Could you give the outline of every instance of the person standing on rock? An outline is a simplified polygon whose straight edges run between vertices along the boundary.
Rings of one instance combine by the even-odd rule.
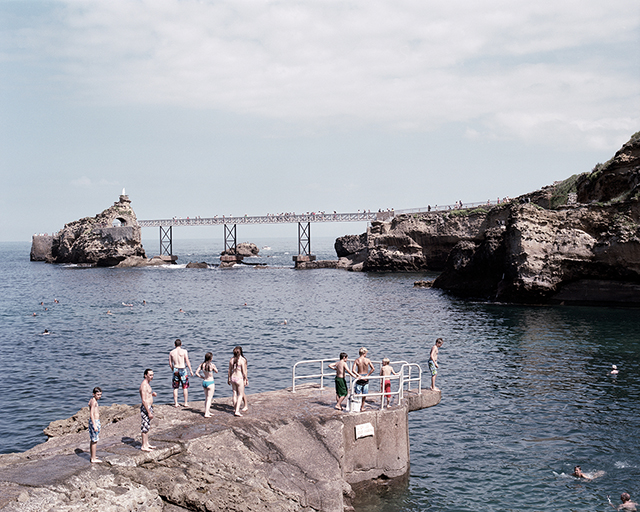
[[[354,393],[367,395],[369,390],[368,387],[370,381],[366,378],[374,372],[375,368],[371,361],[366,356],[368,351],[365,347],[361,347],[359,351],[359,357],[355,360],[351,371],[358,374],[359,378],[356,382],[354,388]],[[361,410],[364,410],[365,402],[364,396],[362,400]]]
[[[144,379],[140,386],[139,391],[142,401],[140,410],[141,414],[141,432],[142,442],[141,451],[150,451],[156,447],[149,444],[148,434],[150,429],[150,423],[153,418],[153,398],[157,396],[157,393],[153,392],[150,384],[154,377],[154,373],[152,369],[146,369],[144,373]]]
[[[336,393],[336,400],[337,402],[335,408],[342,411],[342,402],[348,395],[348,388],[346,383],[345,374],[348,373],[355,378],[359,376],[350,370],[347,363],[348,359],[347,353],[342,352],[340,355],[340,359],[334,363],[330,363],[328,367],[336,371],[335,383]]]
[[[97,444],[99,440],[99,436],[101,429],[98,401],[102,395],[102,391],[100,387],[95,387],[93,390],[93,395],[88,403],[89,411],[89,418],[88,427],[90,438],[90,463],[100,463],[103,461],[97,458]]]
[[[242,416],[240,410],[243,400],[246,405],[241,411],[248,411],[248,405],[245,394],[245,388],[248,384],[247,369],[247,361],[244,357],[240,346],[236,346],[233,351],[233,357],[229,360],[228,379],[228,384],[232,386],[233,394],[234,416]]]
[[[195,375],[203,379],[203,385],[205,396],[205,402],[204,417],[211,417],[210,408],[215,390],[215,385],[213,373],[218,373],[218,370],[212,360],[213,355],[210,351],[205,354],[204,362],[200,364],[196,370]],[[201,376],[199,371],[203,371],[203,375]]]
[[[191,376],[193,376],[192,368],[189,359],[187,350],[182,348],[182,343],[180,339],[175,339],[175,348],[170,352],[169,361],[170,366],[173,373],[173,377],[172,381],[174,401],[174,407],[179,407],[178,396],[179,387],[182,386],[184,397],[184,406],[188,407],[188,395],[189,381],[187,373],[187,366]]]
[[[435,387],[435,382],[439,366],[437,361],[438,357],[439,348],[443,345],[443,338],[437,338],[434,345],[432,347],[430,353],[428,364],[431,375],[431,389],[435,391],[439,391],[439,389]]]

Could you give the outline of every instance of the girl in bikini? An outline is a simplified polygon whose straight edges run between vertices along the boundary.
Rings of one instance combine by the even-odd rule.
[[[248,411],[248,405],[244,390],[248,384],[247,371],[247,362],[242,353],[242,349],[240,346],[236,346],[233,351],[233,357],[229,360],[228,383],[232,386],[233,396],[234,416],[242,416],[240,408],[244,400],[245,406],[241,411]]]
[[[210,408],[215,390],[215,384],[213,376],[213,372],[218,373],[218,370],[212,360],[212,352],[206,352],[204,362],[199,365],[195,373],[195,375],[203,379],[203,385],[205,396],[205,408],[204,417],[211,417]],[[199,375],[201,370],[204,375]]]

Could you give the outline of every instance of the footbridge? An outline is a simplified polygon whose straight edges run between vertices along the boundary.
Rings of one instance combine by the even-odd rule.
[[[338,213],[314,212],[302,214],[290,213],[269,214],[262,216],[235,216],[193,217],[150,220],[137,220],[138,224],[142,227],[159,227],[160,233],[160,256],[175,261],[173,254],[173,228],[183,226],[203,226],[222,225],[224,229],[224,250],[226,254],[220,257],[222,262],[231,263],[242,260],[241,256],[234,255],[237,245],[237,225],[248,224],[298,224],[298,255],[292,257],[295,262],[311,261],[315,260],[315,256],[311,253],[311,223],[374,221],[386,221],[400,214],[429,213],[437,214],[439,212],[488,206],[501,203],[499,199],[495,201],[489,201],[463,204],[461,200],[453,205],[428,206],[421,208],[398,210],[391,209],[374,211],[359,211],[355,213]]]
[[[291,213],[273,214],[262,216],[216,216],[207,218],[197,217],[178,218],[151,220],[138,220],[138,224],[142,227],[159,227],[160,233],[160,256],[173,259],[173,253],[172,240],[174,227],[183,226],[201,226],[224,225],[224,252],[235,252],[237,245],[237,225],[248,224],[298,224],[298,255],[293,257],[293,261],[314,261],[315,257],[311,252],[311,223],[374,221],[383,221],[394,217],[395,213],[392,209],[378,212],[365,211],[353,213],[324,212],[299,214]],[[221,261],[231,263],[235,261],[239,261],[242,257],[232,254],[221,255]]]

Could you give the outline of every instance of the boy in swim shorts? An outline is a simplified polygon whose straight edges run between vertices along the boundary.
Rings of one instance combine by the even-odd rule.
[[[348,389],[345,378],[345,373],[348,372],[352,377],[356,378],[359,376],[350,370],[347,363],[348,357],[347,353],[341,352],[339,361],[329,364],[329,368],[336,370],[335,384],[336,392],[336,397],[337,403],[335,408],[342,411],[342,403],[348,394]]]
[[[439,391],[439,389],[435,387],[435,382],[439,366],[437,361],[438,357],[438,352],[443,343],[443,338],[437,338],[434,345],[431,349],[428,364],[431,375],[431,389],[435,391]]]
[[[97,448],[97,444],[99,440],[99,435],[101,430],[101,426],[99,416],[99,410],[98,401],[102,395],[102,391],[100,387],[95,387],[93,390],[93,395],[88,404],[89,410],[89,420],[88,427],[90,438],[90,463],[98,463],[103,462],[96,456]]]

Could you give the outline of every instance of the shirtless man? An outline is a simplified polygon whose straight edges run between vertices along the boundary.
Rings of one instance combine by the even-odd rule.
[[[366,377],[372,374],[375,370],[374,366],[366,356],[368,350],[363,346],[359,351],[359,357],[355,360],[351,371],[358,374],[359,378],[355,383],[354,392],[356,394],[368,394],[368,387],[369,381]],[[364,410],[365,402],[364,396],[362,400],[361,410]]]
[[[150,451],[156,447],[149,444],[148,433],[150,429],[150,423],[153,418],[153,398],[158,395],[152,391],[150,384],[154,377],[154,372],[150,369],[146,369],[144,373],[144,379],[141,384],[139,390],[142,402],[140,410],[141,414],[141,432],[142,442],[141,451]]]
[[[97,450],[97,443],[99,440],[99,435],[101,430],[101,426],[99,416],[99,410],[98,401],[102,395],[102,391],[100,387],[95,387],[93,390],[93,395],[88,404],[90,417],[88,427],[90,438],[90,463],[101,463],[103,460],[98,459],[96,454]]]
[[[629,493],[623,492],[621,495],[621,499],[622,503],[616,508],[613,504],[608,496],[609,503],[613,508],[617,510],[632,511],[636,511],[638,503],[632,502]]]
[[[439,391],[439,389],[435,387],[435,383],[437,372],[439,367],[437,362],[439,349],[443,343],[443,338],[437,338],[434,344],[431,349],[428,363],[429,369],[431,373],[431,389],[435,391]]]
[[[174,401],[174,407],[179,407],[178,400],[178,392],[180,385],[182,385],[184,397],[184,406],[188,407],[188,395],[189,381],[187,373],[187,366],[191,376],[193,376],[193,372],[191,366],[188,356],[188,352],[181,347],[182,343],[180,339],[175,339],[175,347],[170,353],[169,358],[169,362],[173,375],[172,381]]]
[[[339,361],[329,364],[328,367],[336,371],[335,383],[337,404],[336,404],[335,408],[342,411],[342,403],[348,394],[348,390],[345,378],[345,373],[349,373],[353,377],[357,379],[358,375],[352,372],[347,365],[348,357],[347,353],[341,352]]]

